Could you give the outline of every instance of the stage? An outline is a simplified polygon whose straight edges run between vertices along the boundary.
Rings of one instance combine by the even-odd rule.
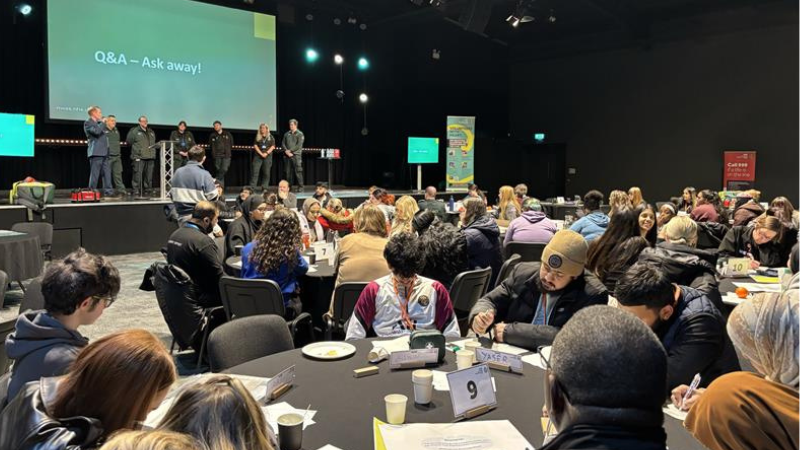
[[[92,203],[76,204],[69,202],[69,190],[57,190],[54,204],[48,205],[41,216],[20,205],[0,205],[0,229],[10,229],[14,223],[32,220],[51,223],[54,228],[52,253],[54,257],[62,256],[79,247],[83,247],[91,252],[110,255],[159,251],[166,243],[168,237],[176,228],[176,224],[165,219],[164,208],[172,202],[159,199],[134,200],[130,198]],[[368,198],[367,187],[332,186],[331,194],[341,199],[347,208],[355,208]],[[232,206],[241,187],[229,187],[225,194],[227,203]],[[298,207],[302,207],[302,202],[313,194],[314,188],[308,187],[302,192],[297,192]],[[414,191],[390,191],[397,198],[406,194],[420,200],[424,193]],[[441,192],[436,197],[446,201],[452,194],[456,200],[464,198],[465,192],[454,193]],[[8,198],[8,191],[0,192],[3,198]]]

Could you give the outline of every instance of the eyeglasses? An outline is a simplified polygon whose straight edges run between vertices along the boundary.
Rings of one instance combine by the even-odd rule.
[[[550,358],[545,355],[544,349],[549,346],[539,346],[537,349],[537,353],[542,361],[545,365],[547,374],[550,375],[553,371],[551,363]],[[566,399],[569,400],[569,394],[561,383],[556,379],[553,381],[556,383]]]
[[[541,265],[542,271],[543,271],[545,276],[550,275],[555,279],[560,280],[566,277],[567,275],[562,272],[553,270],[548,264],[543,264]]]
[[[96,295],[91,298],[97,302],[103,301],[104,303],[104,307],[107,308],[111,306],[116,300],[116,298],[111,296],[104,296]]]

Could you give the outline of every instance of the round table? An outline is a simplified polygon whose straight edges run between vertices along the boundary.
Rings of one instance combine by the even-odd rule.
[[[7,273],[9,280],[18,282],[38,277],[43,272],[43,260],[40,242],[38,236],[25,233],[9,232],[4,230],[0,237],[0,270]]]
[[[449,392],[433,391],[433,402],[427,406],[414,405],[410,370],[391,371],[386,360],[377,364],[380,368],[380,374],[354,379],[353,370],[371,365],[365,358],[372,347],[371,339],[350,342],[357,348],[356,354],[346,359],[337,361],[316,361],[303,356],[300,349],[260,358],[229,369],[228,373],[266,377],[272,377],[291,365],[295,365],[296,380],[293,387],[274,402],[287,402],[299,409],[311,404],[311,409],[319,411],[314,418],[317,423],[307,428],[303,436],[303,449],[315,449],[329,444],[348,450],[373,450],[372,417],[386,420],[384,396],[391,393],[403,394],[409,398],[406,415],[406,423],[446,423],[454,420]],[[510,420],[532,445],[539,449],[543,439],[540,420],[544,400],[543,383],[544,371],[526,364],[522,375],[491,370],[496,382],[498,408],[471,420]],[[668,446],[673,449],[690,450],[704,448],[684,428],[679,421],[665,415],[665,428],[668,435]],[[455,355],[447,350],[444,364],[434,369],[445,371],[455,370]]]

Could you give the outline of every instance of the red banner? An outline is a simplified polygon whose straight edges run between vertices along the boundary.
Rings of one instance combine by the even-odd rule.
[[[727,190],[740,190],[753,188],[755,180],[756,151],[724,151],[723,184]]]

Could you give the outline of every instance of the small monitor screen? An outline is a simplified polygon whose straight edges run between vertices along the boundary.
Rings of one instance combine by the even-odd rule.
[[[35,115],[15,114],[0,113],[0,156],[34,157],[35,129]]]
[[[439,138],[413,137],[408,137],[408,164],[414,164],[439,163]]]

